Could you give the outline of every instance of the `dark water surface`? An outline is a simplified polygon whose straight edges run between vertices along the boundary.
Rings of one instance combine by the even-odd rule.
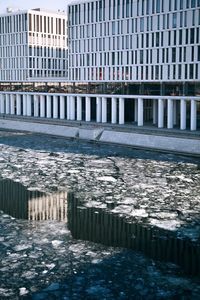
[[[33,134],[25,134],[1,131],[0,136],[0,168],[1,172],[0,189],[0,299],[199,299],[200,292],[198,275],[199,269],[200,213],[200,159],[126,148],[74,141]],[[154,257],[161,260],[153,260],[149,249],[153,249]],[[163,245],[160,251],[157,242],[160,238]],[[122,248],[121,246],[135,249],[140,252]],[[188,270],[192,270],[193,277],[188,275]],[[154,228],[153,234],[149,229]],[[76,198],[70,197],[75,194]],[[175,262],[171,257],[176,258]]]

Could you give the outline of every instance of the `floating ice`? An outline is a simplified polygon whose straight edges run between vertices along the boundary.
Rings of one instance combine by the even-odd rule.
[[[115,182],[117,181],[114,177],[110,176],[104,176],[100,177],[95,178],[100,181]]]
[[[22,296],[27,294],[30,292],[24,287],[20,288],[19,287],[19,292],[20,296]]]
[[[57,240],[53,240],[52,243],[53,247],[57,248],[58,247],[63,243],[63,241]]]

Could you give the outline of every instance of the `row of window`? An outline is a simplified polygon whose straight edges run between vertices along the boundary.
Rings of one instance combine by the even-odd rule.
[[[27,14],[19,14],[17,15],[16,15],[0,17],[0,32],[1,34],[13,32],[17,33],[27,31]]]
[[[60,48],[47,47],[35,46],[30,46],[29,49],[29,56],[37,57],[43,57],[60,58],[66,58],[67,56],[67,51]]]
[[[66,78],[67,74],[67,72],[66,71],[58,70],[48,70],[42,69],[44,70],[39,69],[31,70],[21,69],[18,67],[17,69],[5,70],[4,71],[0,70],[0,75],[1,81],[17,81],[19,80],[24,81],[28,79],[30,77],[43,77],[41,78],[50,77],[62,77]]]
[[[28,75],[28,71],[25,69],[21,69],[17,68],[19,69],[9,70],[3,70],[3,72],[0,68],[0,77],[1,81],[5,81],[20,80],[18,79],[22,80],[26,80]]]
[[[29,31],[40,32],[42,33],[53,34],[65,35],[66,33],[66,20],[64,19],[53,17],[45,16],[41,15],[29,14]]]
[[[124,20],[85,25],[77,26],[73,26],[69,29],[70,37],[74,39],[86,38],[101,37],[115,35],[134,33],[142,32],[146,32],[158,30],[163,30],[177,28],[197,26],[200,25],[200,9],[198,10],[194,10],[190,16],[188,11],[170,14],[147,17],[136,18]]]
[[[12,46],[0,47],[0,62],[3,58],[5,59],[15,57],[22,57],[22,58],[28,55],[27,46],[28,45],[19,46],[15,45],[17,46]]]
[[[94,67],[98,65],[105,66],[141,65],[158,64],[156,63],[162,64],[166,64],[188,62],[200,62],[200,46],[196,47],[175,47],[159,49],[142,50],[122,51],[102,53],[81,54],[77,54],[69,57],[69,67],[83,67],[85,66],[90,67]]]
[[[60,59],[53,59],[35,58],[29,58],[29,68],[34,69],[49,69],[56,70],[54,69],[61,70],[66,70],[67,66],[66,65],[66,61],[64,60],[61,61]]]
[[[113,81],[117,80],[122,81],[141,81],[157,80],[161,81],[176,80],[198,80],[200,67],[198,64],[181,64],[177,65],[172,65],[164,66],[160,65],[148,66],[140,66],[132,67],[128,66],[118,67],[110,67],[104,68],[106,67],[86,68],[69,68],[69,76],[70,80],[77,81],[92,81],[96,80],[97,81],[101,80],[108,81]]]
[[[15,34],[0,34],[0,47],[3,47],[11,45],[23,45],[27,43],[27,34],[25,33],[17,33]]]
[[[192,9],[200,6],[200,0],[174,0],[172,3],[172,0],[110,0],[108,1],[102,0],[96,1],[69,6],[68,11],[69,25],[76,25],[94,23],[110,20],[120,19],[134,17],[138,16],[151,15],[180,10],[187,9]]]
[[[101,51],[105,52],[115,50],[123,50],[128,49],[132,50],[148,48],[158,48],[171,46],[192,45],[199,44],[200,38],[200,27],[198,28],[194,28],[183,30],[163,32],[156,32],[147,34],[127,35],[126,36],[122,35],[117,37],[110,38],[100,38],[83,40],[83,41],[79,40],[71,41],[69,51],[70,54],[77,53],[92,53],[97,51]]]
[[[57,77],[57,78],[61,77],[65,77],[67,76],[66,71],[56,70],[44,70],[38,69],[36,70],[29,70],[28,77],[33,78],[42,77],[40,78],[53,77]]]

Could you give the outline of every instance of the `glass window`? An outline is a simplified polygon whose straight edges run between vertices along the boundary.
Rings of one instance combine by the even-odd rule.
[[[144,2],[146,1],[142,0],[142,15],[144,15]]]
[[[198,54],[197,52],[198,61],[200,61],[200,46],[198,46]]]
[[[195,4],[196,0],[191,0],[191,8],[194,8],[196,3]]]
[[[156,47],[159,47],[159,39],[160,41],[159,36],[159,32],[156,32]]]
[[[174,48],[176,47],[172,48],[172,62],[176,62],[176,48]]]
[[[177,0],[174,0],[174,10],[177,10]]]
[[[160,15],[158,15],[157,18],[157,30],[160,30]]]
[[[177,13],[173,13],[172,23],[172,27],[175,28],[177,27]]]
[[[170,12],[172,8],[171,7],[171,0],[169,0],[169,10]]]
[[[182,45],[182,30],[179,30],[179,45]]]
[[[143,32],[144,32],[144,17],[140,18],[140,31]]]
[[[160,13],[160,0],[156,0],[156,13]]]
[[[192,13],[192,26],[196,25],[195,24],[195,10],[193,10]]]
[[[149,0],[146,0],[146,14],[149,15],[150,11],[150,5]],[[199,1],[200,1],[200,0],[199,0]]]
[[[180,27],[183,27],[183,12],[180,12]]]
[[[184,26],[187,27],[187,11],[185,11],[184,16]]]
[[[196,29],[192,28],[190,30],[190,44],[193,44],[195,40],[195,30]]]

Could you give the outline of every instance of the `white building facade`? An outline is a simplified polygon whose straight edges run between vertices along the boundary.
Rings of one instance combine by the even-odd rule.
[[[34,69],[34,76],[29,81],[29,86],[21,85],[0,82],[0,113],[28,117],[60,119],[75,121],[118,124],[132,124],[138,126],[151,126],[161,128],[188,130],[196,131],[200,129],[200,0],[90,0],[86,1],[78,1],[68,6],[68,58],[67,76],[63,79],[62,75],[57,81],[52,81],[43,64],[41,69]],[[32,45],[28,51],[33,55],[29,57],[29,65],[35,64],[38,59],[36,54],[45,49]],[[44,32],[38,35],[33,32],[28,35],[28,40],[33,43],[45,37]],[[31,17],[28,23],[29,28],[35,29],[40,24]],[[49,31],[48,26],[42,26],[42,31]],[[51,64],[53,59],[49,58]]]
[[[42,9],[32,9],[34,10],[22,11],[12,11],[0,16],[0,82],[24,81],[31,80],[35,78],[48,77],[67,77],[67,60],[66,23],[67,19],[65,14],[61,13],[56,13],[40,10]]]
[[[69,6],[69,75],[69,79],[82,82],[86,81],[125,82],[170,82],[174,81],[181,82],[186,81],[199,82],[200,76],[200,0],[107,0],[80,1],[75,4]]]

